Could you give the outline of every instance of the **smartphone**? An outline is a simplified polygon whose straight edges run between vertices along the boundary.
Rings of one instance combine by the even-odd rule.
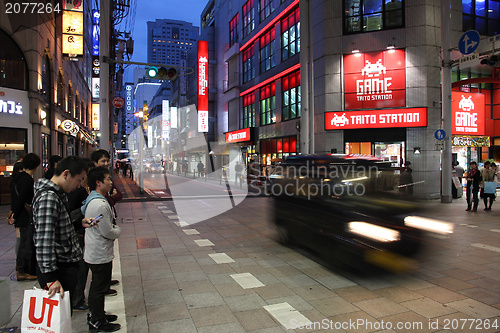
[[[103,215],[101,214],[99,215],[93,219],[91,219],[90,224],[90,226],[92,226],[97,223],[102,219]]]

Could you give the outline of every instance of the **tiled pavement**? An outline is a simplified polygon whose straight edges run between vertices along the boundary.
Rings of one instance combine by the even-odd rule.
[[[455,235],[445,239],[429,238],[427,246],[421,255],[418,268],[408,274],[357,274],[337,268],[325,268],[317,258],[302,249],[285,247],[275,241],[275,233],[270,222],[270,197],[248,198],[235,208],[209,220],[192,225],[185,225],[169,211],[176,212],[172,201],[118,203],[119,222],[124,232],[118,241],[121,270],[113,275],[121,280],[118,298],[107,298],[107,309],[126,312],[126,332],[210,332],[225,333],[249,332],[260,333],[287,332],[499,332],[500,328],[485,328],[489,323],[500,322],[500,249],[498,242],[500,227],[500,206],[491,212],[466,213],[463,198],[451,204],[429,203],[428,216],[454,222],[456,229]],[[0,225],[0,279],[8,279],[13,272],[15,235],[12,226]],[[6,327],[19,326],[22,292],[34,283],[10,281],[13,320]],[[78,312],[73,317],[73,331],[85,331],[84,313]],[[316,326],[309,329],[286,330],[296,324],[310,322]],[[406,329],[396,329],[397,323],[406,325]],[[381,322],[394,324],[391,330]]]

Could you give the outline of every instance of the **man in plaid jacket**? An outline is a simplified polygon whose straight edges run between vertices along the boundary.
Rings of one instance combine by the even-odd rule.
[[[77,240],[76,233],[70,218],[66,194],[77,188],[87,175],[87,165],[79,156],[68,156],[60,161],[55,170],[54,175],[50,180],[43,178],[36,181],[33,205],[33,219],[35,230],[34,236],[36,249],[36,255],[39,271],[37,275],[39,283],[42,288],[47,287],[50,297],[56,293],[63,295],[65,290],[71,291],[69,296],[73,296],[77,281],[78,262],[82,259],[82,250]],[[84,227],[90,227],[90,219],[85,219],[81,221]]]

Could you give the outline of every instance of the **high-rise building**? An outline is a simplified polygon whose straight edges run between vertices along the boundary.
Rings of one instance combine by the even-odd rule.
[[[168,19],[158,19],[154,22],[147,22],[148,38],[148,44],[147,59],[148,63],[158,63],[172,65],[180,65],[181,61],[181,55],[186,54],[193,44],[198,39],[199,29],[200,28],[188,22]]]

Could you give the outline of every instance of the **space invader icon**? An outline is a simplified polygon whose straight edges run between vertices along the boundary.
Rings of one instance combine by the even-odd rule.
[[[362,70],[362,75],[365,75],[369,77],[377,77],[381,75],[382,74],[386,74],[386,67],[382,65],[382,59],[378,59],[376,63],[372,64],[369,60],[366,60],[366,64],[364,68]]]
[[[474,110],[474,103],[472,100],[472,96],[469,96],[467,99],[463,94],[462,97],[459,103],[459,108],[465,111],[469,111]]]

